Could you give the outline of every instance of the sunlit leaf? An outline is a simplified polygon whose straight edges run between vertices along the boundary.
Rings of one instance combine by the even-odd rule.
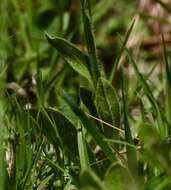
[[[88,57],[83,53],[74,45],[68,41],[64,39],[59,37],[53,38],[46,34],[46,37],[49,43],[54,47],[62,54],[64,58],[73,69],[81,75],[88,79],[89,81],[90,83],[91,81],[91,76],[89,70],[89,64]]]

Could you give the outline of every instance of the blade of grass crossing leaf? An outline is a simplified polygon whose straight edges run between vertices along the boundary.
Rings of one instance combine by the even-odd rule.
[[[50,167],[56,172],[56,175],[59,175],[59,170],[61,172],[63,176],[68,176],[69,180],[67,184],[65,185],[64,190],[66,189],[70,189],[68,190],[72,189],[69,187],[72,182],[74,181],[74,183],[78,183],[76,182],[75,181],[75,180],[72,175],[71,176],[67,169],[61,167],[58,162],[55,162],[50,159],[46,157],[45,158],[45,159]]]
[[[49,165],[51,165],[52,168],[56,171],[62,171],[60,172],[65,173],[65,169],[64,169],[60,166],[59,165],[59,164],[54,162],[48,158],[46,157],[45,159]]]
[[[48,139],[49,141],[53,143],[55,149],[60,156],[63,156],[59,153],[63,152],[63,147],[67,148],[68,152],[73,159],[77,157],[78,155],[78,149],[77,136],[77,132],[76,128],[64,114],[57,110],[48,108],[44,109],[42,107],[42,118],[40,122],[43,122],[42,131],[43,129],[44,134]]]
[[[96,86],[97,81],[100,76],[100,71],[99,64],[97,58],[96,52],[96,48],[93,34],[92,27],[90,19],[91,19],[91,10],[90,1],[88,0],[79,0],[81,1],[82,9],[82,13],[83,19],[84,29],[86,44],[90,61],[90,65],[91,71],[93,78],[95,86]]]
[[[44,142],[42,139],[42,142],[38,142],[40,143],[36,145],[39,147],[36,148],[34,158],[33,156],[32,162],[29,168],[28,168],[26,173],[23,179],[23,182],[22,189],[25,189],[25,186],[29,177],[32,173],[31,170],[36,163],[36,161],[40,158],[41,154],[42,148],[44,145],[43,146]]]
[[[84,136],[83,129],[81,125],[81,123],[79,123],[79,129],[77,130],[78,132],[77,131],[78,146],[80,161],[81,166],[81,170],[83,171],[89,168],[90,167],[89,162],[89,161],[86,145],[86,141]]]
[[[125,49],[126,45],[128,41],[134,25],[135,24],[135,20],[134,19],[131,25],[126,33],[125,38],[123,42],[120,50],[117,56],[115,61],[111,72],[109,78],[110,82],[112,82],[114,78],[116,71],[118,65],[121,58],[122,54]]]
[[[141,84],[145,94],[148,98],[151,104],[157,115],[157,126],[156,126],[160,136],[162,137],[160,138],[165,138],[167,135],[167,130],[162,120],[162,118],[160,110],[158,105],[156,101],[148,84],[145,80],[143,76],[140,72],[132,56],[131,52],[127,49],[126,49],[128,57],[130,62],[133,66],[135,72],[139,81]]]
[[[92,124],[92,123],[87,117],[73,102],[65,93],[63,96],[63,97],[80,119],[83,125],[86,129],[89,132],[96,142],[101,148],[104,153],[111,162],[114,162],[116,159],[113,151],[109,145],[103,140],[103,137],[99,132],[94,124]]]
[[[47,175],[44,179],[43,177],[43,180],[41,180],[37,188],[37,190],[42,190],[42,187],[45,187],[49,182],[50,184],[51,179],[52,181],[53,175],[54,174],[49,174],[51,175]]]
[[[127,101],[126,96],[127,96],[126,92],[124,76],[123,69],[122,71],[122,93],[123,107],[124,123],[125,135],[125,139],[127,143],[134,145],[134,144],[130,128],[128,118],[128,112]],[[136,149],[132,147],[127,145],[126,148],[127,152],[128,166],[131,171],[133,175],[137,175],[134,177],[137,177],[138,166],[137,161]]]
[[[97,84],[95,94],[95,104],[99,117],[104,121],[118,128],[120,127],[120,108],[118,98],[114,88],[113,87],[107,80],[101,77],[100,77]],[[104,127],[104,132],[106,137],[111,138],[113,138],[117,139],[118,137],[118,132],[112,128],[106,127]]]
[[[165,77],[166,75],[165,79],[166,77],[165,81],[166,85],[165,83],[165,89],[166,87],[165,92],[166,97],[165,100],[165,112],[167,120],[171,126],[171,69],[168,62],[166,47],[164,39],[164,36],[162,36],[163,46],[163,60],[165,67]]]
[[[48,140],[48,141],[52,143],[56,151],[60,156],[60,152],[59,147],[62,146],[62,141],[59,134],[55,124],[54,120],[51,119],[46,110],[42,107],[41,108],[41,109],[38,115],[37,121],[39,124],[39,128],[41,129],[39,129],[45,136]]]
[[[112,139],[103,139],[106,141],[111,143],[115,143],[123,145],[128,146],[132,148],[136,149],[136,147],[133,143],[133,140],[131,144],[125,141],[123,141]]]

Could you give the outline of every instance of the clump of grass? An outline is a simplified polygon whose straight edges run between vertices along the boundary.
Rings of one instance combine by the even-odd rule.
[[[126,46],[134,26],[134,21],[127,31],[124,38],[120,38],[121,45],[110,72],[106,71],[105,67],[98,55],[97,46],[93,29],[93,15],[91,2],[87,0],[80,0],[80,4],[75,4],[82,16],[81,22],[77,20],[72,11],[68,11],[69,1],[60,1],[60,9],[55,13],[54,8],[59,6],[53,1],[48,1],[42,4],[41,1],[21,3],[14,0],[1,5],[2,26],[1,28],[3,36],[0,48],[1,63],[0,80],[0,87],[3,92],[0,96],[0,119],[1,123],[0,134],[0,189],[69,189],[119,190],[130,189],[171,189],[170,126],[171,111],[170,104],[170,82],[171,74],[165,41],[163,36],[163,58],[162,67],[164,71],[161,75],[161,92],[163,96],[162,101],[165,106],[161,105],[156,95],[154,88],[149,81],[149,77],[142,73],[139,66],[139,60],[135,58],[133,51]],[[7,26],[5,21],[11,10],[15,12],[16,17]],[[109,8],[106,4],[106,9],[94,17],[98,20],[104,16]],[[77,35],[81,36],[77,41],[85,40],[85,44],[78,45],[73,43]],[[74,18],[73,22],[82,24],[72,29],[68,20]],[[118,71],[118,66],[123,54],[128,65],[127,67],[122,63]],[[131,109],[138,109],[138,114],[136,120],[131,113]],[[42,18],[47,19],[48,26],[39,23]],[[132,67],[134,71],[133,79],[127,71]],[[39,11],[34,11],[33,7],[41,6]],[[105,3],[96,4],[95,10]],[[11,54],[11,48],[15,43],[15,49]],[[5,12],[4,6],[8,7],[9,12]],[[44,38],[43,27],[47,31]],[[8,33],[13,33],[10,39]],[[58,22],[59,27],[55,27]],[[54,32],[56,37],[52,37]]]

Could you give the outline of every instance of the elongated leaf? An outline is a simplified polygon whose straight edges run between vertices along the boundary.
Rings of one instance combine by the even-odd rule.
[[[135,21],[133,21],[127,32],[125,36],[125,38],[123,42],[120,50],[117,56],[112,69],[111,74],[110,72],[109,80],[112,82],[114,78],[117,67],[121,58],[123,52],[126,46],[128,41],[134,25]]]
[[[166,84],[165,87],[166,88],[165,91],[166,96],[165,101],[165,112],[167,120],[171,126],[171,97],[170,99],[171,95],[171,69],[168,62],[166,47],[164,40],[164,36],[162,36],[163,46],[163,60],[165,67]]]
[[[16,177],[17,185],[18,188],[22,186],[22,176],[24,176],[27,168],[29,167],[28,164],[27,160],[29,156],[28,154],[27,156],[27,140],[25,136],[25,132],[27,131],[27,127],[26,116],[23,109],[22,108],[16,100],[15,105],[16,115],[17,131],[19,135],[18,139],[17,139],[19,143],[17,145],[15,148],[14,156],[15,160],[15,173]]]
[[[53,144],[56,150],[57,151],[58,151],[58,147],[61,146],[61,143],[58,132],[57,132],[54,121],[51,118],[47,112],[43,108],[39,113],[38,110],[33,110],[31,111],[35,113],[31,113],[34,114],[33,118],[37,118],[38,124],[39,124],[38,126],[41,133],[42,131],[42,133],[49,141],[49,142]]]
[[[134,145],[134,144],[130,128],[128,118],[128,113],[127,102],[126,104],[127,100],[126,97],[127,95],[125,89],[125,84],[123,70],[122,72],[122,91],[123,107],[124,121],[125,137],[126,142],[130,144]],[[139,176],[137,176],[138,168],[137,157],[136,153],[136,149],[132,147],[127,145],[126,148],[127,152],[128,166],[135,177],[135,178]]]
[[[112,139],[106,139],[104,140],[110,143],[116,143],[122,145],[128,146],[132,148],[136,149],[136,146],[135,145],[131,143],[131,144],[125,141],[118,140]]]
[[[80,51],[77,47],[68,41],[64,39],[59,37],[53,38],[46,34],[46,37],[49,43],[54,47],[62,54],[64,58],[73,69],[81,75],[83,76],[91,82],[91,76],[89,71],[88,58],[85,54]]]
[[[6,175],[6,171],[4,157],[4,149],[2,141],[0,139],[1,144],[0,145],[0,172],[1,170],[0,175],[0,183],[1,187],[0,185],[0,190],[4,190],[5,188],[5,181],[7,176]],[[3,139],[2,136],[1,139]]]
[[[81,169],[83,171],[89,168],[90,167],[89,165],[89,161],[88,154],[86,146],[86,142],[82,128],[81,124],[79,124],[80,128],[77,133],[78,145],[79,155],[80,159]]]
[[[44,109],[42,108],[40,112],[39,114],[38,112],[38,121],[40,130],[54,146],[54,147],[58,154],[59,152],[59,148],[67,148],[68,152],[69,151],[71,158],[73,158],[75,161],[75,158],[78,158],[78,154],[77,137],[77,131],[75,127],[73,125],[60,111],[55,109],[49,108]],[[37,110],[34,110],[34,112],[37,112]]]
[[[61,111],[50,109],[51,108],[47,109],[50,114],[54,120],[59,134],[62,139],[63,143],[64,146],[68,146],[67,147],[75,156],[78,155],[77,139],[77,135],[76,128],[68,119],[68,118],[63,115],[63,113],[59,112]]]
[[[96,86],[97,81],[100,76],[100,71],[99,64],[97,59],[95,43],[92,29],[91,20],[90,22],[91,16],[91,10],[90,1],[88,0],[79,0],[81,1],[82,9],[82,13],[83,19],[84,29],[86,44],[90,61],[90,66],[94,82],[95,86]]]
[[[81,87],[80,90],[80,94],[81,100],[82,100],[84,104],[88,109],[92,115],[96,116],[97,114],[96,108],[92,99],[92,92],[90,92],[90,91],[86,89]]]
[[[63,98],[59,97],[58,99],[60,107],[59,108],[60,112],[64,115],[65,115],[65,116],[73,125],[74,126],[78,129],[79,128],[78,121],[79,123],[79,119],[76,114],[75,114],[71,108],[66,102]]]
[[[87,190],[87,189],[91,189],[92,190],[92,187],[95,190],[107,190],[107,189],[98,176],[91,170],[87,170],[83,172],[80,177],[81,185]]]
[[[95,105],[100,119],[118,128],[120,127],[120,111],[119,102],[115,90],[111,84],[105,79],[101,77],[98,81],[95,93]],[[114,137],[116,138],[118,137],[118,133],[113,129],[108,127],[104,127],[104,131],[106,136],[110,138]]]
[[[134,186],[133,181],[131,177],[131,176],[126,168],[124,168],[118,164],[117,165],[111,166],[107,171],[105,175],[104,182],[108,190],[120,190],[133,189],[131,190],[135,189],[135,184]]]
[[[141,84],[145,94],[148,98],[151,104],[157,115],[157,129],[161,137],[164,138],[167,136],[167,130],[162,120],[162,118],[160,110],[158,105],[156,101],[148,84],[141,73],[140,72],[130,52],[128,49],[126,49],[130,63],[132,64],[135,72],[139,81]]]
[[[73,110],[77,115],[80,119],[83,125],[86,129],[89,132],[96,142],[101,148],[104,153],[111,162],[115,161],[115,159],[116,159],[114,154],[111,148],[103,139],[104,138],[99,132],[95,125],[93,124],[92,123],[87,117],[82,110],[79,109],[67,95],[63,95],[63,96],[66,101],[71,107]]]

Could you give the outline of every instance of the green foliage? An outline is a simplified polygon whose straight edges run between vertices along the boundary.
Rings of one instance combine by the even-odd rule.
[[[143,39],[148,33],[147,20],[143,22],[140,17],[129,25],[135,13],[148,19],[152,19],[162,23],[170,23],[169,19],[151,15],[143,11],[139,12],[134,1],[130,0],[126,1],[107,0],[84,0],[76,1],[66,0],[24,1],[10,0],[0,4],[0,92],[0,190],[46,189],[65,190],[122,190],[171,189],[171,143],[170,138],[171,116],[171,70],[165,37],[163,35],[163,64],[158,68],[160,61],[158,57],[154,63],[148,61],[145,56],[150,56],[153,51],[147,51],[137,44],[130,46],[130,41],[136,41],[137,37],[141,38],[141,34],[135,33],[138,24],[142,25],[139,29],[143,34]],[[166,12],[170,12],[170,8],[164,1],[156,0],[153,5],[160,5]],[[143,47],[147,45],[145,40],[141,39]],[[120,34],[118,38],[116,33]]]
[[[118,128],[120,128],[120,110],[118,98],[114,88],[113,87],[110,83],[110,82],[105,79],[101,77],[98,81],[95,93],[95,103],[97,111],[99,118],[108,123]],[[108,138],[113,138],[113,136],[116,140],[118,137],[118,130],[117,133],[114,129],[104,126],[104,133],[107,137]]]
[[[171,73],[170,64],[169,66],[167,55],[166,48],[164,40],[164,36],[162,39],[163,39],[163,60],[165,67],[166,78],[165,81],[166,79],[165,84],[166,82],[165,87],[166,98],[165,103],[165,112],[167,120],[169,123],[170,126],[171,122],[171,101],[169,97],[171,96]]]
[[[82,11],[82,15],[83,19],[84,29],[86,44],[88,52],[90,62],[91,66],[91,71],[93,78],[95,86],[97,82],[97,81],[100,76],[100,71],[99,64],[97,59],[95,43],[93,35],[92,27],[90,19],[91,19],[91,8],[90,1],[88,0],[81,0]]]
[[[126,86],[125,83],[124,73],[122,73],[122,97],[123,101],[124,123],[125,137],[125,141],[128,143],[133,145],[134,144],[133,142],[133,138],[131,132],[130,125],[129,127],[128,115],[127,98],[127,93],[125,91],[126,88],[124,87]],[[126,146],[127,155],[128,165],[129,168],[133,175],[134,175],[135,179],[139,176],[136,175],[138,175],[138,171],[137,154],[135,148],[134,148],[130,146]]]
[[[76,47],[64,39],[60,38],[56,38],[54,39],[50,37],[46,34],[46,36],[50,44],[56,48],[63,56],[72,68],[76,71],[81,75],[85,77],[90,83],[91,81],[91,77],[89,69],[89,64],[87,56],[84,54]]]
[[[131,176],[127,170],[127,169],[123,167],[118,164],[111,166],[108,170],[105,175],[104,182],[108,190],[112,190],[117,189],[119,190],[134,189],[133,180]]]

